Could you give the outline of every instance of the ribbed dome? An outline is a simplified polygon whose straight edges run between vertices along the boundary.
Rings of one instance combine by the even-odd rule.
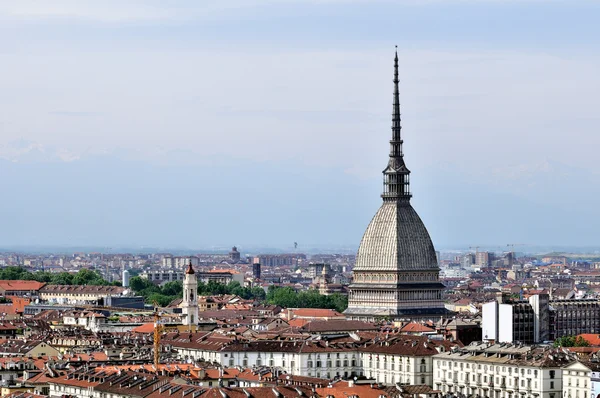
[[[366,230],[361,241],[353,271],[403,271],[430,270],[438,268],[435,250],[428,232],[421,219],[411,205],[407,202],[384,202],[375,215]]]

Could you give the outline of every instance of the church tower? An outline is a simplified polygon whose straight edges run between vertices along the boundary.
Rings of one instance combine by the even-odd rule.
[[[405,319],[424,319],[443,316],[446,312],[442,298],[443,285],[439,281],[439,271],[434,247],[426,228],[410,202],[412,196],[409,187],[410,171],[404,162],[401,132],[398,67],[397,51],[394,60],[394,82],[392,128],[389,157],[383,173],[383,183],[382,204],[365,231],[359,247],[353,272],[353,282],[350,286],[349,304],[345,314],[349,319],[374,320],[383,317],[396,320]]]
[[[196,276],[191,261],[190,262],[184,276],[183,287],[183,300],[181,305],[183,317],[183,324],[190,326],[198,324],[198,304],[197,291],[198,285]]]

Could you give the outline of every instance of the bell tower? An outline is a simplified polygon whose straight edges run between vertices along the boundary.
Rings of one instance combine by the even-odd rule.
[[[191,261],[190,262],[184,276],[183,287],[183,300],[181,305],[183,317],[183,324],[190,326],[198,324],[198,304],[197,291],[198,285],[196,276]]]

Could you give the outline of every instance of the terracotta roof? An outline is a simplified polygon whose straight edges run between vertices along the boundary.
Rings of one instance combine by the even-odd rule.
[[[44,282],[30,281],[16,280],[0,280],[0,290],[9,291],[27,291],[25,290],[34,291],[38,291],[47,284]]]
[[[426,337],[422,336],[406,335],[399,335],[389,338],[380,340],[373,344],[368,344],[364,347],[359,349],[360,351],[367,352],[374,354],[388,354],[414,356],[430,356],[438,354],[437,347],[443,347],[446,351],[455,346],[460,346],[459,344],[444,340],[430,340]]]
[[[378,330],[378,327],[371,323],[353,320],[315,320],[310,322],[301,328],[301,331],[308,332],[336,332],[347,331],[370,330]]]
[[[295,318],[291,320],[287,323],[292,327],[302,327],[311,321],[309,319],[305,319]]]
[[[47,398],[47,396],[45,395],[40,395],[27,392],[16,392],[3,396],[6,398]]]
[[[576,337],[581,337],[585,340],[592,346],[600,346],[600,335],[598,334],[581,334]]]
[[[150,322],[152,323],[146,323],[131,330],[131,332],[136,333],[143,333],[147,334],[155,332],[154,331],[154,323]]]
[[[317,318],[324,318],[339,317],[343,317],[344,315],[334,310],[330,309],[324,309],[302,308],[298,308],[296,309],[290,309],[294,317],[301,317],[310,318],[308,317]]]
[[[406,333],[427,332],[434,332],[435,330],[433,329],[416,322],[412,322],[407,324],[400,329],[401,332]]]
[[[383,390],[378,388],[373,388],[369,385],[357,385],[355,384],[351,386],[349,382],[341,381],[334,384],[330,387],[320,388],[316,388],[316,393],[320,396],[324,397],[347,398],[354,395],[363,398],[379,398],[383,397],[390,398],[393,396]]]

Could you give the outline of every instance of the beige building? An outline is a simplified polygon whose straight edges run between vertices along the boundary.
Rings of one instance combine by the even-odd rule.
[[[47,285],[40,289],[39,294],[41,299],[50,302],[76,304],[99,304],[105,300],[107,296],[116,295],[122,295],[127,288],[115,286],[97,286],[87,285],[83,286],[79,285]]]

